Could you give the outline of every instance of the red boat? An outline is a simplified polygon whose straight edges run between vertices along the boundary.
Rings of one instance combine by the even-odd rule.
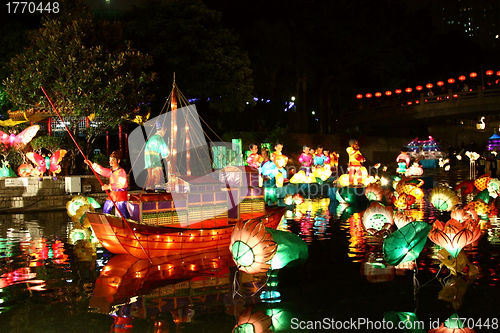
[[[209,219],[194,223],[187,227],[174,224],[170,226],[148,225],[127,219],[128,227],[120,217],[107,214],[88,212],[87,216],[97,239],[106,249],[115,254],[129,254],[140,259],[152,258],[196,252],[210,251],[216,249],[228,249],[232,233],[236,222],[228,219]],[[265,212],[255,213],[243,213],[240,218],[244,220],[258,219],[263,221],[266,227],[276,228],[280,222],[286,208],[266,208]]]

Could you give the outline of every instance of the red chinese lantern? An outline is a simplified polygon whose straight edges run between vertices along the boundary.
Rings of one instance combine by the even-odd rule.
[[[424,88],[423,87],[419,85],[420,86],[416,86],[416,90],[420,91]]]
[[[477,73],[476,72],[472,72],[471,74],[470,72],[470,77],[474,78],[477,77]]]
[[[376,92],[375,95],[377,97],[381,97],[382,94],[380,92]]]
[[[496,75],[499,76],[500,76],[500,71],[497,71]]]
[[[385,94],[387,96],[391,96],[392,94],[392,92],[390,91],[386,91]]]
[[[358,99],[362,99],[363,97],[363,95],[361,94],[357,94],[356,97]]]
[[[429,89],[431,89],[433,86],[433,84],[431,83],[429,83],[425,86]]]
[[[412,88],[409,87],[404,90],[408,93],[412,92]]]
[[[437,85],[441,87],[442,85],[443,87],[444,83],[443,81],[439,81],[438,80]]]
[[[397,94],[399,94],[403,91],[400,89],[396,89],[395,92]]]
[[[493,75],[494,72],[491,70],[487,70],[486,73],[486,75],[490,76]]]
[[[371,93],[367,93],[365,96],[367,97],[365,98],[371,98],[372,96],[372,94]]]
[[[467,78],[463,75],[461,75],[460,77],[459,75],[459,80],[462,81],[463,81]]]
[[[450,78],[449,80],[448,78],[448,83],[451,84],[452,84],[456,81],[452,78]]]

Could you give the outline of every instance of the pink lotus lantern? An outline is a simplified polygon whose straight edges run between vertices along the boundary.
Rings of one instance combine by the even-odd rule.
[[[469,219],[463,223],[453,218],[451,218],[448,222],[444,223],[438,220],[436,220],[429,234],[429,239],[438,245],[445,248],[455,259],[463,247],[476,241],[481,236],[481,231],[477,220]]]

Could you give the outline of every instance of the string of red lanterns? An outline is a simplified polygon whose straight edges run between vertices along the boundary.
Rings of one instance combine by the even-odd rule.
[[[488,70],[484,73],[488,76],[493,76],[491,75],[495,74],[500,77],[500,71],[495,72],[492,70]],[[373,96],[371,93],[367,93],[364,97],[363,94],[357,94],[356,97],[358,99],[362,99],[363,97],[370,98]],[[475,72],[472,72],[468,75],[474,79],[479,75]],[[466,75],[461,75],[457,78],[462,82],[466,80]],[[456,82],[454,78],[450,78],[447,80],[448,84],[452,84]],[[402,89],[394,89],[394,93],[398,94],[402,94]],[[405,93],[410,93],[414,90],[410,87],[405,89]],[[418,91],[423,90],[423,86],[419,85],[414,88]],[[443,80],[436,83],[437,86],[442,87],[444,84]],[[430,89],[433,88],[433,84],[431,83],[426,84],[426,88]],[[377,91],[374,95],[377,97],[381,97],[382,93]],[[393,91],[386,91],[385,94],[387,96],[391,96]]]

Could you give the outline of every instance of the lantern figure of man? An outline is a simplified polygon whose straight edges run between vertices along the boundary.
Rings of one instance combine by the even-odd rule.
[[[363,169],[362,165],[365,161],[365,159],[359,150],[359,144],[357,140],[351,139],[349,142],[350,147],[346,148],[346,152],[348,153],[349,159],[349,184],[361,184],[365,175],[363,173]],[[356,182],[355,179],[356,175],[357,177]]]
[[[161,122],[157,121],[155,124],[156,129],[156,133],[147,140],[144,151],[145,163],[145,167],[147,170],[147,177],[145,187],[146,190],[155,190],[157,186],[163,183],[163,168],[162,159],[169,157],[169,150],[164,138],[168,128],[162,126]],[[165,183],[169,180],[165,179]]]
[[[110,169],[103,167],[96,163],[85,160],[86,164],[92,167],[92,169],[100,175],[109,178],[109,184],[102,185],[102,190],[108,191],[108,197],[103,207],[103,213],[110,214],[114,208],[113,201],[115,202],[117,207],[123,216],[123,217],[128,218],[130,217],[127,207],[128,193],[128,186],[127,173],[119,164],[122,156],[120,151],[113,151],[109,158]]]

